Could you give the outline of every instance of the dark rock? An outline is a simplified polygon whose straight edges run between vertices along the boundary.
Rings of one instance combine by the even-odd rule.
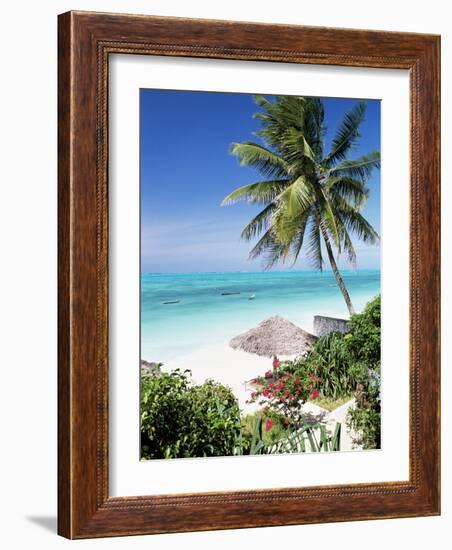
[[[144,361],[146,360],[141,360],[141,373],[144,374],[152,374],[158,377],[161,373],[161,368],[160,370],[161,363],[152,362]]]

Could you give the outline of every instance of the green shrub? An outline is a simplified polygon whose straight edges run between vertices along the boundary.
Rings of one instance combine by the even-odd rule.
[[[373,449],[380,448],[381,440],[381,426],[380,428],[381,416],[380,405],[379,400],[369,400],[367,404],[363,406],[358,405],[354,410],[350,410],[347,424],[354,429],[359,435],[359,442],[363,447],[365,449]]]
[[[305,369],[313,373],[322,380],[322,384],[319,385],[320,397],[336,400],[344,396],[349,395],[355,390],[357,382],[357,372],[351,365],[343,335],[338,333],[332,333],[319,338],[311,351],[305,360],[302,360]]]
[[[363,312],[352,317],[350,323],[350,332],[344,336],[344,341],[351,368],[356,372],[357,385],[355,389],[355,394],[357,405],[355,409],[350,411],[347,424],[360,435],[360,443],[367,449],[381,448],[381,414],[380,391],[381,357],[381,301],[380,295],[367,304]]]
[[[313,348],[304,361],[305,367],[321,378],[323,382],[319,387],[321,397],[330,398],[334,400],[347,396],[356,391],[358,384],[368,385],[369,372],[380,368],[380,348],[381,344],[380,329],[380,297],[378,296],[368,303],[362,313],[353,315],[349,322],[349,330],[346,334],[332,333],[318,339]]]
[[[378,296],[367,304],[362,313],[353,315],[349,323],[349,332],[343,336],[346,347],[346,353],[354,363],[363,363],[368,369],[373,369],[380,366],[381,348],[381,298]]]
[[[240,413],[237,401],[230,388],[210,380],[201,385],[193,385],[189,371],[182,372],[178,370],[169,373],[163,373],[158,376],[150,375],[141,377],[141,459],[219,456],[232,455],[240,427]]]

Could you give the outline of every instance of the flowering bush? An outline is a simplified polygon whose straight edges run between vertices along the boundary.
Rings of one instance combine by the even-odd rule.
[[[303,368],[302,364],[290,361],[280,362],[275,358],[273,362],[273,371],[267,371],[264,376],[260,376],[255,379],[256,390],[251,395],[249,403],[258,403],[264,407],[263,411],[268,418],[265,424],[265,430],[270,431],[276,421],[284,426],[298,425],[301,420],[302,405],[308,400],[316,399],[319,395],[318,387],[322,382],[321,378]]]

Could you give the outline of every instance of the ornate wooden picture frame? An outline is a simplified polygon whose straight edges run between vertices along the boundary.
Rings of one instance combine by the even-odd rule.
[[[65,537],[79,538],[283,525],[431,515],[440,514],[440,119],[440,37],[431,35],[217,21],[81,12],[70,12],[59,16],[58,193],[59,224],[58,265],[59,314],[58,319],[58,441],[59,459],[58,482],[58,532]],[[128,54],[192,57],[409,70],[410,84],[410,422],[409,481],[206,493],[110,497],[108,486],[108,380],[109,372],[108,349],[109,328],[108,319],[108,91],[109,55]]]

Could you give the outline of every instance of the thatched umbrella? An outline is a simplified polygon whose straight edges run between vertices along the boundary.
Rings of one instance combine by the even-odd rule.
[[[305,355],[311,348],[317,337],[298,327],[286,319],[279,316],[275,316],[261,322],[258,326],[248,331],[233,338],[229,343],[232,348],[263,356],[271,357],[280,355],[285,356],[293,355],[300,356]]]

